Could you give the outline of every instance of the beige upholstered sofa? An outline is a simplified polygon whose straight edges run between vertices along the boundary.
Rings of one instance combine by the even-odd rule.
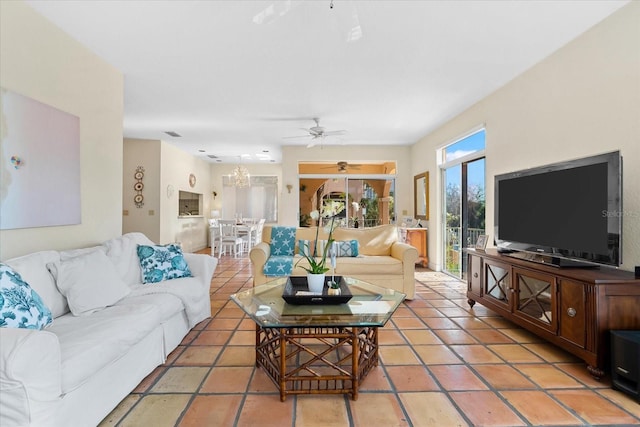
[[[397,227],[393,225],[384,225],[370,228],[338,228],[334,230],[333,236],[334,240],[339,241],[358,240],[358,257],[338,257],[335,274],[352,277],[383,287],[390,288],[405,294],[407,299],[413,299],[415,295],[415,285],[414,280],[415,262],[418,256],[417,250],[413,247],[400,241]],[[263,271],[264,266],[270,256],[271,226],[265,226],[262,235],[262,242],[252,248],[250,255],[255,287],[275,278],[271,276],[266,276]],[[300,240],[316,241],[316,227],[296,228],[296,239],[293,276],[303,276],[307,273],[301,266],[308,266],[307,260],[302,260],[296,267],[295,265],[300,259],[298,244]],[[319,231],[318,240],[325,240],[329,237],[322,227]]]

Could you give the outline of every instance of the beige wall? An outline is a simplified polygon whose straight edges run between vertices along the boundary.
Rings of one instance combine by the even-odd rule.
[[[623,220],[623,269],[630,270],[636,265],[640,265],[640,2],[632,2],[599,24],[497,91],[422,139],[412,149],[412,170],[417,173],[426,169],[431,172],[430,188],[429,259],[431,268],[441,269],[442,259],[439,249],[442,236],[441,223],[435,220],[443,207],[439,190],[442,184],[436,163],[436,149],[480,124],[486,124],[487,230],[493,240],[493,177],[497,174],[616,150],[620,150],[624,160],[623,195],[625,216]]]
[[[123,220],[122,233],[141,232],[154,242],[160,242],[160,232],[161,214],[160,205],[161,195],[160,191],[161,169],[160,161],[161,141],[155,140],[129,139],[125,137],[123,151]],[[143,183],[144,187],[142,191],[144,205],[138,209],[134,202],[134,197],[137,193],[134,189],[134,184],[138,181],[133,177],[138,166],[143,166],[144,172]]]
[[[80,121],[81,165],[81,225],[35,228],[0,231],[0,259],[6,259],[44,249],[63,249],[93,245],[122,233],[122,153],[123,75],[20,1],[0,1],[0,85],[6,88],[79,117]]]
[[[160,167],[162,172],[159,185],[160,195],[160,237],[158,243],[165,244],[176,241],[181,242],[185,251],[190,252],[196,251],[207,247],[208,241],[208,213],[211,209],[212,196],[211,191],[210,164],[163,141],[160,145]],[[178,196],[180,190],[195,193],[202,194],[202,206],[204,215],[199,218],[178,218]],[[189,185],[189,174],[194,174],[197,182],[193,188]],[[170,198],[166,189],[170,185],[175,189]]]
[[[206,218],[211,203],[210,164],[160,140],[124,139],[124,177],[123,208],[129,212],[123,218],[123,233],[135,231],[141,232],[160,245],[179,241],[186,252],[193,252],[207,247],[208,228]],[[202,194],[203,215],[186,218],[180,218],[178,214],[178,200],[180,191]],[[133,176],[137,166],[145,167],[144,188],[144,207],[136,208],[133,198],[136,193],[133,189],[135,181]],[[196,185],[192,188],[189,184],[189,176],[192,172],[196,177]],[[174,191],[167,191],[170,185]]]

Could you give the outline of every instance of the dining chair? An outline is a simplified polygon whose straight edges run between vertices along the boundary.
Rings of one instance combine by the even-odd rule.
[[[248,238],[244,236],[239,235],[238,231],[238,227],[235,220],[219,220],[220,233],[219,234],[219,257],[227,253],[227,247],[236,259],[239,254],[243,254],[245,250],[248,250]]]
[[[256,243],[256,233],[260,219],[256,218],[243,218],[242,223],[238,226],[239,235],[247,239],[247,243],[246,247],[247,253]]]
[[[265,218],[262,218],[257,221],[256,228],[252,236],[253,240],[252,242],[252,246],[256,245],[262,241],[262,235],[263,229],[265,222]]]
[[[217,220],[210,220],[209,233],[209,240],[211,248],[211,256],[215,256],[216,250],[220,251],[219,236],[220,238],[220,227]],[[215,223],[211,223],[211,221],[215,221]]]

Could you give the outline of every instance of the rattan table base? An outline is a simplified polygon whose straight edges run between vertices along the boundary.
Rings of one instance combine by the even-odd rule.
[[[378,365],[379,350],[378,343],[378,327],[306,327],[284,328],[264,328],[256,325],[256,365],[262,367],[279,389],[281,402],[285,400],[287,395],[300,394],[350,394],[353,400],[357,400],[359,385],[373,367]]]

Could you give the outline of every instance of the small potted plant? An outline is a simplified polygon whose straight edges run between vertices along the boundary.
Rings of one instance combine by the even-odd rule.
[[[340,295],[341,293],[340,283],[333,280],[332,280],[328,282],[328,292],[327,290],[328,295]]]

